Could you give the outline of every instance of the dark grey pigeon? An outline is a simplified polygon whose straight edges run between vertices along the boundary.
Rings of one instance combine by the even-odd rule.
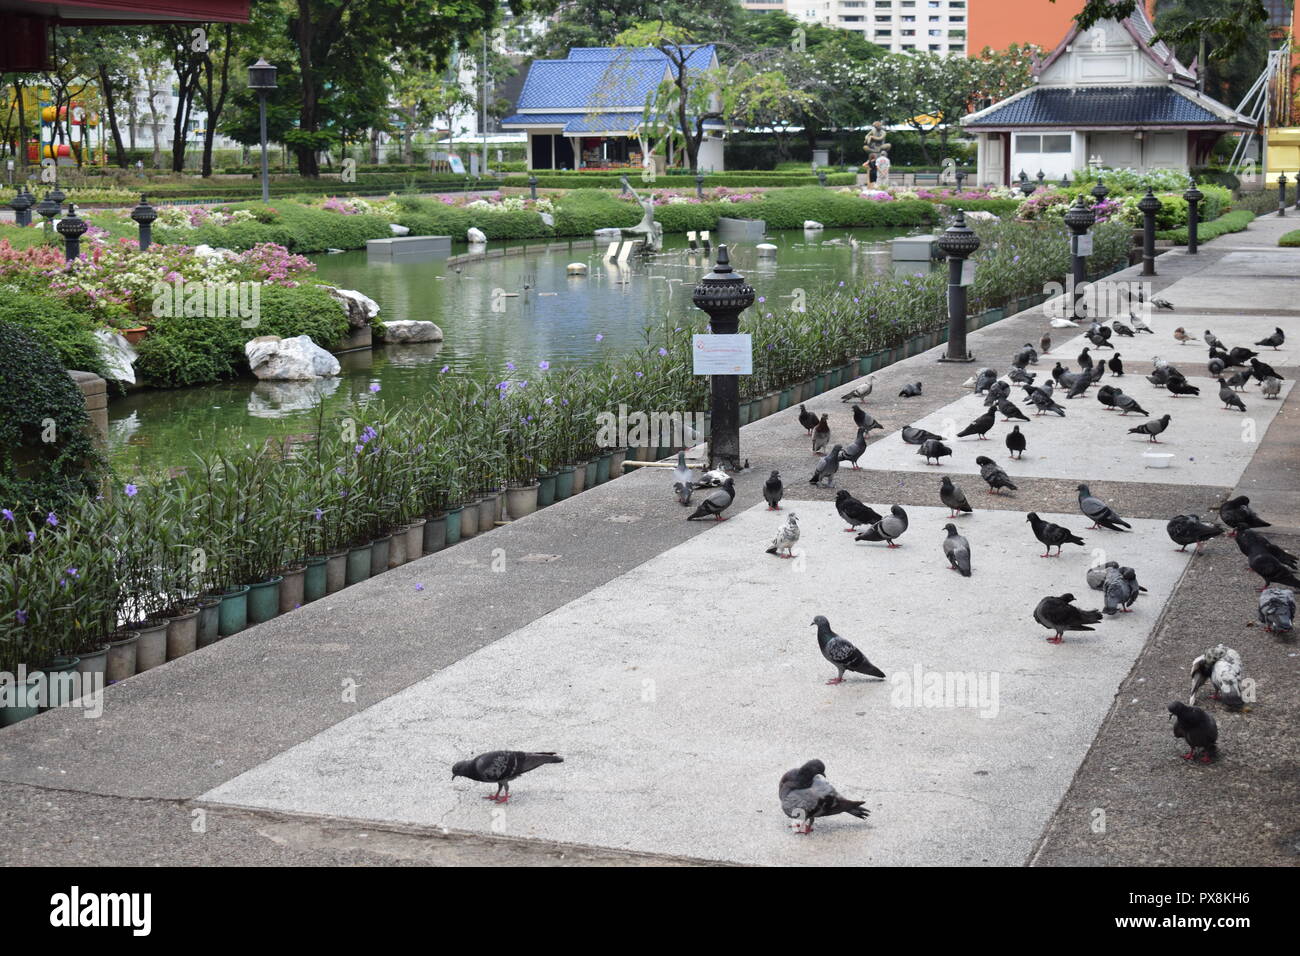
[[[1127,430],[1132,434],[1144,434],[1148,436],[1150,442],[1155,443],[1160,443],[1156,436],[1164,432],[1167,428],[1169,424],[1171,416],[1166,414],[1157,419],[1152,419],[1134,428]]]
[[[883,430],[883,426],[873,417],[864,411],[861,406],[853,405],[852,412],[855,426],[864,428],[868,433],[873,430],[878,429]]]
[[[1103,618],[1102,612],[1096,609],[1086,610],[1075,607],[1072,602],[1076,599],[1073,594],[1067,593],[1057,596],[1049,596],[1040,600],[1033,613],[1034,620],[1044,627],[1054,631],[1054,636],[1046,639],[1049,643],[1059,644],[1063,642],[1063,634],[1068,631],[1095,631],[1090,625],[1101,622]]]
[[[899,392],[899,397],[915,397],[922,394],[922,382],[918,382],[906,385]]]
[[[1104,597],[1103,615],[1113,615],[1121,610],[1128,610],[1127,604],[1131,603],[1129,588],[1119,567],[1108,569],[1101,589]]]
[[[801,426],[805,428],[806,432],[811,435],[812,431],[817,425],[819,420],[817,415],[808,411],[802,403],[799,407],[798,419]]]
[[[971,558],[969,542],[962,536],[958,534],[955,525],[949,523],[945,525],[947,535],[942,544],[943,550],[950,563],[951,568],[958,571],[963,577],[971,577]]]
[[[845,670],[869,676],[884,679],[886,675],[873,665],[869,661],[856,646],[833,632],[825,616],[817,615],[811,625],[818,628],[817,638],[822,655],[837,669],[837,677],[827,681],[827,685],[836,685],[843,682]]]
[[[778,470],[773,470],[764,485],[763,494],[769,510],[781,510],[779,503],[783,496],[783,485]]]
[[[1202,522],[1196,514],[1182,514],[1170,519],[1167,525],[1167,532],[1172,541],[1181,545],[1178,551],[1185,551],[1187,545],[1195,544],[1197,554],[1203,549],[1205,542],[1224,533],[1224,529],[1217,524]]]
[[[1134,330],[1117,319],[1112,322],[1112,326],[1117,334],[1123,337],[1133,337],[1135,334]]]
[[[1028,364],[1038,364],[1038,354],[1031,343],[1025,343],[1015,357],[1014,364],[1023,367]]]
[[[926,439],[917,450],[917,454],[921,454],[925,456],[927,465],[931,464],[930,458],[936,459],[933,463],[937,465],[941,464],[940,458],[946,456],[951,456],[952,450],[941,442],[935,439]]]
[[[1066,395],[1066,399],[1072,399],[1084,394],[1089,386],[1093,384],[1090,376],[1086,375],[1079,375],[1076,380],[1069,388]],[[1097,367],[1105,367],[1099,362]]]
[[[798,821],[794,832],[806,835],[812,832],[815,818],[846,813],[860,819],[866,819],[870,811],[863,808],[864,801],[853,801],[842,798],[825,777],[825,765],[819,760],[811,760],[800,767],[786,772],[780,779],[778,791],[782,809],[786,816]]]
[[[1030,373],[1019,367],[1013,366],[1008,373],[1008,378],[1013,382],[1019,384],[1032,384],[1036,377],[1036,373]]]
[[[996,421],[996,415],[994,411],[990,410],[974,420],[964,429],[957,433],[958,438],[966,437],[977,434],[979,440],[986,440],[986,433],[993,428]]]
[[[1123,394],[1119,388],[1108,384],[1101,386],[1097,393],[1097,399],[1108,411],[1113,410],[1117,407],[1116,396]]]
[[[1251,373],[1247,370],[1241,370],[1226,378],[1226,384],[1235,390],[1244,391],[1251,379]]]
[[[1270,633],[1286,633],[1292,630],[1296,608],[1295,594],[1290,588],[1269,587],[1259,594],[1258,616],[1260,623],[1265,624],[1266,631]]]
[[[1094,363],[1088,347],[1084,347],[1078,357],[1077,362],[1082,369],[1090,371]]]
[[[1244,528],[1235,534],[1236,542],[1242,554],[1248,558],[1252,551],[1261,548],[1283,564],[1294,570],[1300,567],[1300,559],[1270,541],[1262,534],[1250,528]]]
[[[1223,374],[1227,366],[1226,361],[1220,357],[1212,355],[1207,364],[1207,370],[1212,377],[1216,377]]]
[[[1189,752],[1183,755],[1184,759],[1192,760],[1196,759],[1196,751],[1201,750],[1201,762],[1210,763],[1217,751],[1217,725],[1213,717],[1201,708],[1187,705],[1179,700],[1167,705],[1172,718],[1175,722],[1172,735],[1186,741],[1191,748]]]
[[[1046,546],[1046,552],[1039,557],[1051,557],[1051,547],[1055,546],[1058,550],[1055,556],[1059,557],[1064,543],[1070,543],[1084,546],[1084,541],[1062,526],[1044,520],[1035,512],[1029,512],[1026,519],[1030,522],[1035,537]]]
[[[865,450],[867,427],[858,427],[855,439],[841,450],[840,460],[849,462],[856,471],[859,467],[857,462]]]
[[[1132,526],[1121,518],[1116,512],[1099,499],[1092,495],[1088,485],[1080,483],[1077,487],[1079,507],[1084,516],[1095,522],[1090,531],[1102,527],[1113,531],[1130,530]]]
[[[1019,425],[1014,425],[1011,433],[1008,433],[1005,438],[1005,442],[1006,446],[1011,453],[1011,457],[1018,459],[1023,457],[1023,453],[1026,448],[1026,439],[1024,435],[1020,430]]]
[[[1121,417],[1125,416],[1131,412],[1135,412],[1139,414],[1145,415],[1149,414],[1135,399],[1128,395],[1117,390],[1114,396],[1114,405],[1121,410]]]
[[[712,516],[717,521],[723,521],[722,512],[731,505],[735,495],[733,478],[727,477],[721,487],[711,492],[698,506],[695,512],[688,516],[687,521]]]
[[[1003,416],[1003,422],[1014,420],[1023,421],[1030,421],[1029,417],[1024,415],[1013,403],[1004,398],[997,402],[997,409]]]
[[[840,457],[843,449],[841,445],[835,444],[830,450],[819,462],[809,483],[820,486],[822,482],[826,482],[825,487],[833,487],[833,479],[839,468]]]
[[[866,531],[856,536],[855,540],[879,542],[884,540],[890,548],[900,547],[893,542],[907,530],[908,524],[908,516],[902,507],[895,505],[891,507],[891,514],[883,518]]]
[[[1012,482],[1006,472],[991,459],[986,456],[978,456],[975,463],[980,466],[980,472],[981,476],[989,486],[989,493],[1000,493],[1001,489],[1017,490],[1017,486]]]
[[[1248,558],[1250,569],[1263,579],[1264,584],[1261,591],[1274,584],[1280,584],[1293,588],[1300,588],[1300,578],[1284,563],[1272,555],[1261,543],[1249,553]]]
[[[978,395],[988,389],[997,381],[998,377],[997,371],[991,368],[983,368],[977,374],[974,386],[974,393]]]
[[[1218,510],[1224,523],[1233,529],[1233,535],[1245,528],[1252,528],[1271,527],[1270,523],[1264,520],[1250,507],[1248,496],[1237,496],[1223,503]]]
[[[1026,387],[1027,399],[1023,404],[1033,404],[1037,409],[1036,415],[1040,415],[1050,410],[1061,417],[1065,417],[1065,409],[1053,401],[1051,383],[1047,382],[1042,386]]]
[[[1262,383],[1267,377],[1272,376],[1280,380],[1284,378],[1279,374],[1269,365],[1255,358],[1251,358],[1249,362],[1252,376]]]
[[[1007,382],[997,381],[988,389],[984,404],[986,408],[997,406],[1001,401],[1005,401],[1010,396],[1011,385]]]
[[[1119,565],[1117,561],[1108,561],[1104,564],[1091,567],[1086,573],[1086,580],[1090,588],[1094,590],[1102,590],[1109,571],[1114,570],[1119,571]]]
[[[1105,373],[1107,367],[1113,368],[1114,357],[1110,364],[1099,360],[1093,367],[1089,376],[1091,384],[1095,384],[1101,380]],[[1121,373],[1122,375],[1122,363],[1120,363]]]
[[[1285,342],[1285,334],[1281,328],[1275,328],[1275,333],[1253,344],[1260,346],[1270,347],[1276,350]]]
[[[1250,359],[1257,357],[1259,353],[1243,347],[1235,347],[1229,351],[1228,365],[1233,366],[1245,366]]]
[[[959,513],[974,513],[960,487],[954,485],[950,477],[945,476],[941,479],[940,492],[940,497],[943,504],[949,508],[951,513],[949,517],[957,517]]]
[[[1224,410],[1236,409],[1245,412],[1247,408],[1231,387],[1230,387],[1221,376],[1217,380],[1219,387],[1219,398],[1224,404]]]
[[[828,414],[823,414],[813,430],[812,441],[812,454],[821,454],[827,447],[830,443],[831,430],[828,421]]]
[[[843,530],[854,533],[859,525],[872,525],[881,520],[882,516],[873,509],[857,499],[847,490],[842,489],[837,492],[836,501],[836,510],[849,527]]]
[[[452,778],[463,777],[480,782],[497,783],[497,792],[484,798],[505,804],[509,799],[509,781],[546,764],[563,763],[563,758],[551,752],[493,751],[455,763],[452,769]]]
[[[906,443],[913,445],[920,445],[929,440],[944,441],[943,437],[924,429],[915,428],[909,425],[902,428],[901,433],[902,440]]]

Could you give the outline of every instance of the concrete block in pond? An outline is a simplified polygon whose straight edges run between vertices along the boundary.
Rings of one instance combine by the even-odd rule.
[[[368,258],[395,259],[411,256],[429,256],[450,255],[452,246],[451,236],[407,236],[384,239],[367,240],[366,247]]]
[[[721,217],[718,224],[719,241],[725,242],[740,241],[748,241],[757,242],[761,241],[766,231],[764,220]]]
[[[422,320],[389,320],[384,325],[384,333],[383,337],[386,342],[399,343],[426,342],[439,342],[443,340],[442,330],[433,322]]]
[[[921,235],[895,238],[891,242],[892,257],[894,261],[920,261],[927,262],[941,257],[935,235]]]

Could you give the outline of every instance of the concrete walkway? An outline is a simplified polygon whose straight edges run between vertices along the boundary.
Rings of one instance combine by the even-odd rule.
[[[971,334],[974,366],[937,365],[938,349],[877,373],[868,410],[884,423],[856,472],[841,471],[836,483],[881,510],[900,502],[912,518],[900,550],[854,541],[833,513],[833,492],[808,485],[813,458],[792,410],[745,427],[741,443],[754,468],[738,477],[733,519],[720,525],[685,522],[661,471],[644,470],[281,617],[110,689],[102,719],[54,711],[0,733],[0,826],[29,836],[0,848],[1,862],[680,864],[1172,863],[1243,862],[1294,863],[1296,650],[1254,628],[1255,584],[1231,541],[1215,540],[1201,558],[1176,553],[1162,526],[1176,512],[1209,510],[1239,488],[1283,531],[1279,544],[1300,547],[1296,398],[1265,403],[1254,385],[1244,395],[1254,437],[1242,441],[1242,413],[1221,410],[1213,393],[1174,400],[1142,381],[1155,353],[1202,377],[1204,351],[1172,341],[1175,325],[1247,345],[1278,324],[1300,343],[1299,252],[1272,245],[1294,220],[1268,217],[1191,255],[1162,255],[1153,289],[1178,307],[1149,319],[1158,332],[1135,344],[1122,385],[1152,413],[1175,416],[1162,448],[1179,456],[1165,474],[1142,467],[1140,443],[1090,396],[1067,403],[1067,418],[1035,421],[1024,463],[1008,461],[999,422],[989,441],[956,440],[953,457],[929,469],[896,436],[905,423],[965,424],[983,409],[961,385],[982,364],[1005,370],[1018,347],[1047,328],[1037,309]],[[1190,659],[1220,639],[1239,649],[1260,693],[1251,713],[1233,716],[1210,702],[1223,732],[1223,759],[1211,767],[1187,766],[1170,732],[1163,704],[1187,696]],[[1082,607],[1101,606],[1083,573],[1099,556],[1134,566],[1148,591],[1128,613],[1053,647],[1030,615],[1039,596],[1073,591]],[[810,839],[791,834],[775,800],[780,773],[816,756],[845,794],[867,801],[871,820],[827,819]],[[506,808],[480,799],[488,787],[449,777],[452,760],[497,747],[559,750],[567,761],[520,779]],[[888,674],[831,687],[809,623],[822,613]],[[978,511],[955,521],[974,548],[975,576],[964,580],[945,568],[939,474],[954,476]],[[804,528],[795,562],[763,555],[780,518],[761,507],[761,482],[775,466]],[[1087,530],[1073,499],[1082,479],[1135,525],[1131,534]],[[1023,515],[1033,509],[1084,537],[1060,559],[1043,559]],[[1021,486],[1015,496],[986,496],[972,461],[978,453],[997,459]],[[852,421],[837,392],[807,403],[848,439]],[[1046,375],[1057,352],[1069,366],[1080,348],[1064,340],[1037,367]],[[1295,351],[1263,356],[1292,379]],[[947,691],[972,674],[975,704]],[[925,396],[900,400],[898,386],[921,379]]]

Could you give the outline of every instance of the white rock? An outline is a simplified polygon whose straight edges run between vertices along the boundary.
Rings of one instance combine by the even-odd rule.
[[[963,213],[966,219],[976,221],[996,221],[1000,218],[991,212],[982,210],[974,210]]]
[[[580,262],[571,262],[566,267],[566,274],[573,276],[581,276],[588,274],[588,264]]]
[[[202,258],[214,258],[223,259],[233,255],[232,250],[218,247],[212,247],[205,244],[198,244],[192,251],[192,255]]]
[[[778,246],[771,243],[760,243],[755,246],[759,257],[775,257],[778,250]]]
[[[807,230],[820,230],[825,228],[823,224],[814,220],[805,220],[802,227]]]
[[[129,341],[121,335],[107,329],[96,329],[93,334],[99,342],[99,353],[110,379],[131,384],[136,382],[133,365],[138,355]]]
[[[405,236],[409,234],[410,230],[409,228],[398,224],[390,224],[390,231],[396,236]]]
[[[548,227],[554,228],[555,223],[554,217],[551,213],[542,212],[539,215],[544,224]]]
[[[340,364],[334,356],[314,343],[308,335],[302,335],[285,339],[275,336],[263,336],[255,338],[245,344],[245,352],[252,372],[258,379],[306,381],[325,376],[336,376],[340,374]]]
[[[487,243],[487,238],[484,232],[476,227],[469,227],[467,231],[467,241],[471,243]]]
[[[350,328],[364,328],[379,313],[380,308],[376,302],[358,291],[329,287],[330,294],[339,302],[342,309],[348,317]]]
[[[428,342],[439,342],[443,340],[443,332],[436,324],[430,321],[414,320],[395,320],[384,323],[384,338],[386,342],[401,343]]]

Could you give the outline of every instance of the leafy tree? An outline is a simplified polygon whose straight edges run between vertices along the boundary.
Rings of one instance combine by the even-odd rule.
[[[571,47],[617,46],[617,36],[641,23],[661,21],[692,34],[719,40],[730,40],[747,14],[736,0],[572,0],[561,5],[550,27],[533,41],[533,49],[539,58],[551,59],[564,58]]]
[[[1263,23],[1254,24],[1234,50],[1221,56],[1215,56],[1229,38],[1220,31],[1202,28],[1221,10],[1224,0],[1169,0],[1157,4],[1155,24],[1159,32],[1186,38],[1171,43],[1179,59],[1186,64],[1197,59],[1198,67],[1205,70],[1206,92],[1233,106],[1241,100],[1266,66],[1269,43],[1268,33]],[[1207,56],[1201,59],[1200,52],[1202,38]]]
[[[1220,43],[1209,53],[1209,60],[1226,60],[1241,51],[1249,49],[1255,38],[1266,27],[1268,14],[1262,0],[1215,0],[1199,8],[1195,15],[1178,24],[1162,27],[1155,38],[1175,45],[1196,42],[1201,34],[1214,35],[1220,38]],[[1086,0],[1084,7],[1075,18],[1081,29],[1087,30],[1101,20],[1127,17],[1135,11],[1139,0]]]

